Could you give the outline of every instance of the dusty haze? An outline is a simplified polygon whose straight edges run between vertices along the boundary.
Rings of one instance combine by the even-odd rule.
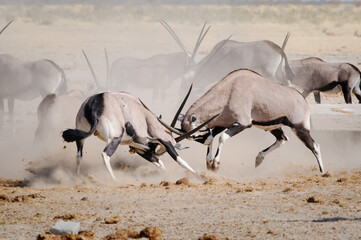
[[[51,59],[64,69],[70,90],[80,90],[87,94],[94,83],[81,51],[85,50],[100,80],[105,86],[106,70],[104,47],[108,51],[110,63],[121,57],[147,58],[156,54],[179,52],[180,48],[157,20],[164,19],[169,23],[191,52],[202,25],[206,20],[212,27],[200,47],[196,62],[209,52],[215,44],[232,34],[232,40],[243,41],[270,40],[281,45],[287,32],[292,32],[285,52],[291,60],[311,56],[319,57],[331,62],[349,62],[361,68],[361,38],[356,35],[361,31],[361,7],[351,4],[299,5],[202,5],[194,6],[172,5],[130,5],[70,4],[48,5],[38,3],[31,5],[0,5],[0,23],[3,27],[11,18],[16,19],[0,37],[0,52],[11,54],[25,61],[31,61],[44,58]],[[30,189],[43,191],[47,201],[51,197],[45,193],[49,186],[53,191],[64,186],[71,196],[73,187],[83,186],[88,195],[104,187],[123,187],[132,184],[138,186],[143,183],[157,185],[162,181],[174,182],[187,174],[166,153],[161,158],[168,170],[162,172],[148,162],[128,153],[128,147],[119,147],[111,162],[119,180],[115,183],[111,182],[100,155],[106,143],[92,136],[85,141],[83,161],[81,167],[82,176],[75,176],[75,144],[64,143],[61,138],[61,131],[75,126],[65,126],[60,129],[49,129],[50,140],[34,143],[34,134],[37,124],[36,110],[41,98],[32,101],[15,101],[15,116],[16,134],[12,135],[6,114],[4,132],[0,137],[0,177],[8,179],[26,179],[30,181]],[[256,128],[248,129],[226,142],[221,155],[221,167],[217,175],[206,173],[205,163],[206,147],[186,140],[182,144],[191,148],[178,152],[195,170],[223,184],[228,183],[232,184],[274,181],[291,181],[319,175],[316,160],[312,154],[289,129],[284,129],[290,141],[277,150],[268,155],[260,167],[254,169],[254,162],[258,152],[271,145],[275,139],[271,134]],[[361,136],[360,132],[320,131],[314,130],[310,133],[320,145],[326,171],[337,176],[354,176],[361,170],[360,152]],[[180,89],[180,81],[174,81],[165,95],[167,100],[162,102],[153,101],[151,89],[128,89],[130,93],[142,99],[156,114],[160,114],[169,122],[175,113],[176,108],[186,89]],[[186,230],[165,230],[165,239],[182,239],[181,232],[187,240],[201,236],[205,232],[212,232],[213,227],[202,225],[186,234]],[[26,238],[24,234],[17,236],[9,220],[0,219],[4,231],[0,238]],[[343,103],[343,98],[340,94],[335,96],[322,95],[322,103]],[[52,216],[45,213],[44,221],[36,229],[36,233],[45,232]],[[104,236],[112,229],[99,230],[99,223],[95,228],[91,222],[84,224],[95,231],[97,237]],[[356,209],[351,218],[359,219],[360,202],[356,202]],[[226,231],[214,232],[232,239],[239,238]],[[134,199],[141,190],[132,187],[130,199]],[[124,226],[131,227],[143,226],[145,221],[132,224],[128,221]],[[190,180],[198,185],[204,181],[194,177]],[[170,227],[168,223],[153,221],[161,226]],[[356,236],[360,231],[356,230],[346,236]],[[311,95],[307,99],[310,104],[315,103]],[[317,186],[312,186],[313,191],[317,193]],[[190,197],[198,194],[186,192]],[[159,218],[167,219],[166,213]],[[26,218],[18,221],[23,225]],[[195,99],[191,99],[186,107],[190,105]],[[271,235],[257,235],[261,238]],[[67,209],[71,212],[82,210]],[[228,194],[218,189],[220,194]],[[31,231],[32,227],[26,227],[27,231]],[[303,235],[294,235],[301,239]],[[354,220],[351,225],[360,221]],[[255,190],[257,185],[251,185]],[[232,231],[231,225],[226,225]],[[200,191],[207,191],[200,187]]]

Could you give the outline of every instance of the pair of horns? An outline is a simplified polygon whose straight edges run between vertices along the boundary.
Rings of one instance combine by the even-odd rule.
[[[101,88],[99,82],[99,81],[90,62],[84,50],[82,50],[84,56],[90,69],[93,79],[97,88],[99,89]],[[106,69],[107,75],[107,88],[109,88],[109,62],[107,50],[105,49],[106,66],[107,70]]]
[[[163,26],[170,34],[180,47],[187,55],[191,62],[194,62],[194,58],[199,48],[199,47],[205,36],[208,32],[211,26],[207,26],[209,27],[205,30],[205,29],[207,22],[205,22],[203,26],[199,35],[192,53],[190,53],[190,52],[181,41],[177,35],[169,25],[169,24],[162,19],[159,20],[159,21]]]

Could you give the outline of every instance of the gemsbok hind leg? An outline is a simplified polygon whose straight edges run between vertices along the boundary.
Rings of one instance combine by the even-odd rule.
[[[103,160],[106,167],[113,180],[116,180],[112,168],[110,164],[110,158],[114,153],[119,145],[123,134],[120,137],[111,139],[108,143],[104,149],[102,153]]]
[[[287,141],[288,141],[288,137],[286,136],[281,128],[277,128],[270,131],[270,133],[276,137],[276,142],[267,148],[260,152],[259,153],[256,158],[255,165],[255,167],[258,167],[262,162],[267,154],[278,148],[284,143]]]
[[[315,102],[319,104],[321,103],[321,99],[320,92],[319,91],[315,91],[313,92],[314,96]]]
[[[77,175],[80,175],[80,163],[82,158],[83,152],[83,150],[84,140],[77,140],[76,143],[77,148],[76,161],[77,165],[76,167],[76,171]]]
[[[223,133],[221,135],[219,139],[219,145],[216,152],[214,159],[209,162],[207,162],[207,164],[209,163],[211,167],[211,170],[215,172],[219,169],[220,165],[220,156],[223,145],[228,139],[243,131],[245,129],[251,127],[251,125],[247,126],[239,124],[240,123],[235,123],[235,124]]]
[[[359,87],[355,87],[353,90],[353,92],[357,98],[359,102],[360,104],[361,102],[361,91]]]
[[[293,130],[301,141],[305,144],[306,147],[310,149],[316,158],[318,163],[319,169],[322,172],[320,173],[324,173],[324,170],[320,148],[319,144],[316,143],[311,136],[309,130],[302,127],[301,128],[297,128],[293,129]]]

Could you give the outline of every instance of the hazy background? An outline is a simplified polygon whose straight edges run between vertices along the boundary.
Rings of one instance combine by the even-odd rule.
[[[333,62],[349,62],[360,67],[361,39],[354,33],[361,32],[361,7],[358,1],[348,1],[344,4],[339,1],[260,1],[250,3],[245,1],[83,1],[0,1],[0,22],[2,26],[15,17],[14,23],[0,36],[0,53],[9,53],[25,61],[30,61],[46,58],[53,60],[63,68],[69,82],[69,89],[87,92],[89,85],[93,84],[89,70],[81,52],[82,48],[86,51],[100,80],[105,85],[106,71],[104,48],[108,50],[110,63],[121,57],[147,58],[156,54],[178,52],[179,48],[174,41],[157,20],[164,19],[170,24],[188,48],[192,49],[197,39],[202,24],[206,21],[212,26],[200,48],[197,61],[210,52],[215,44],[233,34],[232,39],[240,41],[253,41],[267,39],[281,45],[287,32],[292,32],[286,50],[288,57],[294,59],[311,56],[317,56]],[[92,136],[85,143],[84,160],[81,169],[83,176],[78,178],[74,176],[75,168],[75,144],[64,144],[60,137],[61,129],[49,129],[50,140],[40,143],[34,142],[34,132],[37,125],[36,109],[41,99],[27,102],[15,101],[16,134],[12,135],[7,120],[4,133],[0,138],[0,177],[9,178],[28,178],[35,184],[72,184],[93,179],[95,183],[103,184],[110,180],[102,161],[100,154],[106,144]],[[221,156],[222,166],[217,175],[240,181],[247,181],[259,177],[280,177],[292,174],[319,174],[314,156],[287,128],[286,134],[290,137],[290,141],[267,157],[259,168],[254,169],[254,160],[259,152],[273,143],[274,139],[272,135],[259,129],[248,129],[226,142]],[[320,143],[326,171],[337,171],[357,169],[361,167],[359,158],[360,134],[336,131],[313,131],[314,139]],[[115,171],[121,183],[159,182],[164,179],[175,180],[185,175],[184,171],[166,154],[161,157],[167,168],[166,173],[161,173],[152,165],[127,153],[128,147],[120,147],[112,159],[113,167],[131,166],[127,172]],[[165,95],[167,100],[162,102],[154,102],[152,98],[152,89],[130,89],[131,93],[140,98],[157,114],[161,114],[168,122],[172,118],[178,103],[185,89],[180,89],[180,81],[173,81]],[[206,147],[195,143],[184,141],[183,144],[192,148],[178,152],[198,172],[206,171],[205,162]],[[324,99],[326,103],[343,103],[342,94]],[[35,175],[25,171],[29,166]],[[75,126],[61,126],[62,130]],[[309,96],[308,101],[313,105],[313,99]]]

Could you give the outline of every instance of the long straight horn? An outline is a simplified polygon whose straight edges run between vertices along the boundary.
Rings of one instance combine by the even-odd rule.
[[[179,135],[182,135],[186,132],[182,132],[178,130],[173,127],[172,127],[167,124],[162,120],[161,119],[161,118],[156,116],[139,98],[138,99],[143,106],[145,108],[149,111],[155,116],[157,117],[158,121],[166,128],[170,131],[175,133]]]
[[[284,51],[290,35],[290,32],[288,32],[285,38],[282,46],[282,50]]]
[[[15,20],[13,19],[0,31],[0,36],[6,28]]]
[[[215,118],[219,116],[221,114],[217,114],[215,115],[211,118],[206,121],[199,126],[192,130],[176,138],[175,137],[176,142],[179,142],[186,138],[190,137],[191,135],[199,130],[206,125]]]
[[[173,127],[174,127],[178,119],[180,112],[182,111],[185,104],[191,92],[193,85],[192,83],[187,94],[182,102],[182,103],[178,109],[172,121],[170,126]]]
[[[105,47],[104,51],[105,50],[106,66],[106,87],[108,91],[110,87],[109,76],[109,60],[107,50]]]
[[[203,26],[199,36],[197,40],[196,44],[193,50],[191,57],[191,62],[195,61],[194,60],[194,58],[199,48],[199,47],[205,36],[209,30],[211,26],[208,27],[204,34],[203,33],[205,27],[207,23],[206,21]]]
[[[205,62],[201,67],[199,71],[197,71],[195,76],[193,78],[193,84],[194,82],[197,78],[203,71],[209,63],[210,61],[218,52],[226,43],[232,36],[234,34],[231,34],[227,39],[223,40],[223,41],[213,53]]]
[[[164,20],[160,19],[159,21],[163,26],[171,35],[173,38],[185,53],[189,56],[191,56],[191,53],[189,51],[180,40],[179,38],[172,29]]]
[[[100,89],[100,87],[98,79],[96,76],[94,71],[86,54],[84,50],[82,50],[84,56],[90,69],[91,73],[93,77],[93,79],[98,89]]]

